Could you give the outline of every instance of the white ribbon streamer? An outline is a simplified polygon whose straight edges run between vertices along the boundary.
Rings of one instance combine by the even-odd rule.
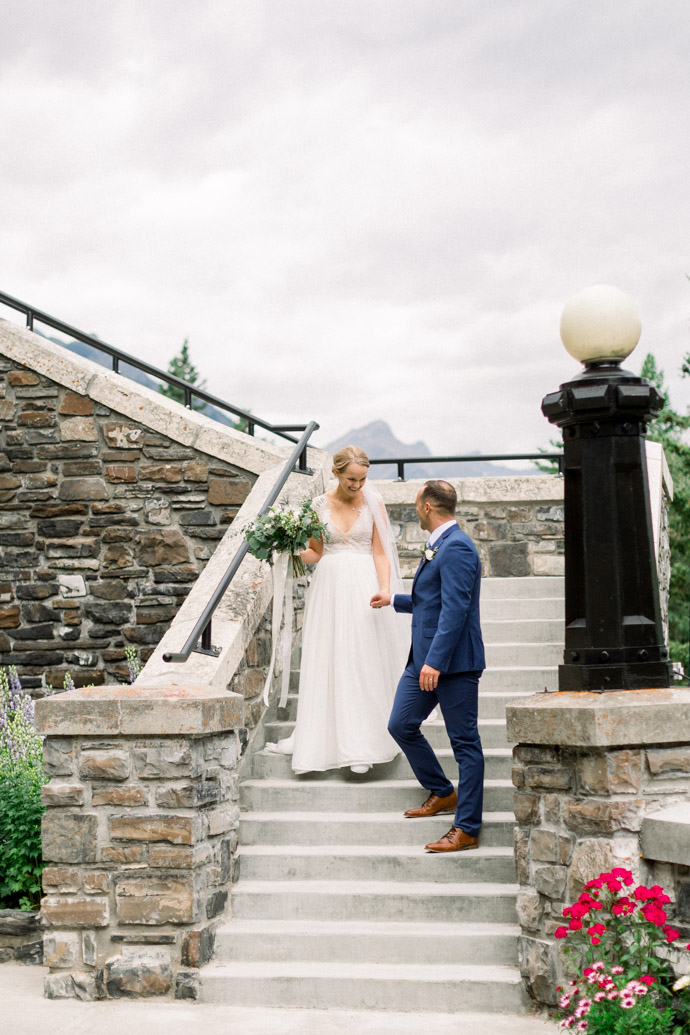
[[[282,674],[279,708],[285,707],[289,690],[293,616],[293,587],[292,560],[289,553],[273,553],[273,596],[272,619],[272,649],[270,662],[263,692],[263,704],[268,705],[273,675],[277,656],[279,661],[279,670]],[[285,615],[281,634],[281,620],[282,622]],[[277,650],[280,642],[280,651]]]

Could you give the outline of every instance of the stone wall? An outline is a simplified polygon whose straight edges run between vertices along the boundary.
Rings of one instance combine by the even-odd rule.
[[[686,802],[686,830],[690,832],[690,691],[668,690],[542,694],[508,705],[508,740],[514,742],[514,806],[516,818],[515,847],[519,891],[517,907],[521,927],[520,964],[529,992],[539,1002],[553,1005],[557,1000],[556,986],[563,983],[563,970],[554,930],[563,924],[562,909],[579,895],[585,882],[618,865],[630,869],[640,883],[663,885],[674,900],[669,909],[670,923],[681,930],[683,945],[690,938],[690,886],[687,854],[677,859],[687,865],[674,869],[660,858],[653,830],[647,832],[649,851],[647,858],[640,832],[672,803]],[[685,850],[690,846],[690,838],[686,833]]]
[[[43,948],[43,938],[40,913],[14,909],[0,909],[0,963],[12,961],[30,964],[42,964]]]
[[[78,997],[83,999],[152,996],[197,997],[198,970],[212,955],[216,925],[227,904],[233,875],[239,811],[236,767],[241,745],[242,700],[236,695],[198,687],[171,695],[144,687],[79,690],[37,702],[37,727],[45,735],[44,764],[49,781],[44,788],[43,850],[44,858],[42,915],[45,926],[44,963],[51,969],[44,982],[48,998]]]
[[[0,665],[16,664],[24,686],[36,692],[47,683],[60,688],[68,670],[77,686],[129,679],[124,647],[135,646],[143,662],[149,657],[254,484],[258,473],[283,454],[215,423],[164,398],[84,361],[59,347],[0,320],[0,564]]]
[[[563,478],[555,475],[546,476],[449,479],[458,493],[457,519],[461,527],[473,540],[481,557],[483,575],[495,577],[521,577],[533,575],[563,575]],[[403,575],[409,578],[417,568],[421,547],[429,536],[420,529],[414,505],[417,493],[424,483],[413,479],[405,482],[375,482],[383,496],[396,534]]]

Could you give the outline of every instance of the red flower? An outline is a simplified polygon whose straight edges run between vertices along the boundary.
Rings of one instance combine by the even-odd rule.
[[[568,928],[561,926],[556,929],[553,936],[557,939],[565,939],[568,934]]]
[[[601,940],[601,938],[594,936],[591,939],[591,943],[592,945],[596,945],[600,944]]]
[[[656,982],[656,978],[650,975],[644,975],[639,978],[639,981],[649,986]]]
[[[654,903],[649,903],[641,909],[646,920],[656,926],[662,927],[666,923],[667,915],[665,911],[661,909]]]
[[[680,937],[680,932],[676,929],[669,927],[664,927],[664,931],[668,943],[671,943],[676,940]]]
[[[638,886],[633,893],[634,897],[637,901],[645,901],[652,896],[649,895],[648,890],[645,886]]]
[[[611,879],[607,881],[607,886],[610,892],[616,892],[622,890],[622,884],[619,880],[615,879]]]
[[[584,925],[582,920],[576,919],[571,919],[568,925],[569,929],[574,931],[582,929]]]

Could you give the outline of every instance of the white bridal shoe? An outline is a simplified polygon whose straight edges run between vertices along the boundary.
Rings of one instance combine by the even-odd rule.
[[[350,768],[352,773],[359,774],[365,774],[373,767],[370,765],[351,765]]]

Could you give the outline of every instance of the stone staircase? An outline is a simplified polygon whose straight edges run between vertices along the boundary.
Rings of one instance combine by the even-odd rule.
[[[253,757],[251,776],[241,784],[240,878],[232,893],[232,917],[218,931],[215,960],[202,971],[201,1000],[239,1006],[444,1013],[465,1012],[522,1013],[527,1005],[517,966],[516,886],[513,853],[511,750],[506,740],[505,707],[509,700],[547,687],[554,690],[563,637],[563,579],[535,578],[483,580],[482,619],[489,666],[480,683],[480,727],[486,760],[484,820],[478,851],[444,856],[424,853],[424,843],[446,832],[452,817],[406,821],[401,812],[425,797],[402,756],[362,777],[345,770],[295,777],[288,757],[258,751]],[[441,719],[426,724],[425,731],[454,782],[458,774]],[[290,698],[283,720],[266,722],[266,740],[276,740],[290,734],[296,709],[296,695]]]

